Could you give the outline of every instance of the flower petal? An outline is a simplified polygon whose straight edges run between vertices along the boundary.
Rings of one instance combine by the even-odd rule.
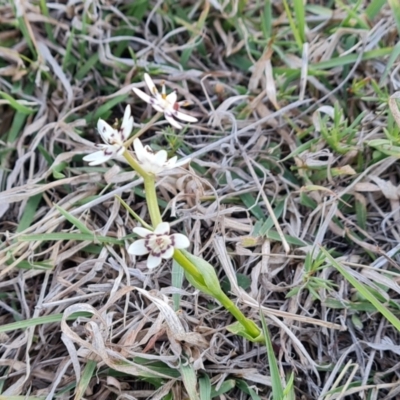
[[[102,138],[105,143],[109,144],[111,139],[115,134],[115,130],[105,121],[101,119],[99,119],[97,125],[97,129]]]
[[[160,222],[162,223],[158,224],[154,231],[154,234],[169,235],[170,230],[170,226],[168,222]]]
[[[166,168],[163,167],[165,166],[159,166],[155,164],[149,163],[147,163],[142,165],[143,169],[148,173],[153,175],[157,175]]]
[[[106,155],[104,151],[99,151],[86,155],[83,159],[84,161],[89,162],[89,165],[92,166],[98,165],[103,163],[107,161],[112,158],[114,154],[107,154]]]
[[[177,95],[176,91],[171,92],[168,96],[167,94],[166,98],[167,102],[173,106],[177,101]]]
[[[187,163],[191,162],[191,158],[187,158],[189,159],[181,159],[175,163],[176,164],[170,167],[171,168],[177,168],[187,164]]]
[[[170,235],[173,240],[174,244],[174,248],[178,249],[182,249],[186,248],[190,246],[190,242],[188,238],[185,235],[177,233],[177,234]]]
[[[157,103],[153,103],[155,104],[152,104],[152,107],[158,112],[164,113],[165,110],[164,107],[163,107]]]
[[[131,115],[131,109],[130,105],[127,105],[125,109],[125,110],[120,130],[120,132],[122,136],[122,141],[126,140],[130,134],[133,128],[133,125],[134,121],[132,116]]]
[[[145,152],[144,147],[142,143],[139,138],[136,138],[133,143],[136,156],[139,161],[143,162],[145,156]]]
[[[172,114],[165,112],[165,114],[164,114],[167,121],[174,127],[178,129],[182,129],[182,127],[177,121],[173,119]]]
[[[153,234],[153,232],[145,228],[141,227],[135,227],[133,230],[133,232],[142,237],[147,237],[145,236],[149,235]]]
[[[183,121],[192,122],[196,122],[198,121],[197,118],[191,116],[183,113],[176,110],[174,110],[173,115],[174,117],[179,119]]]
[[[144,92],[141,90],[136,88],[132,88],[135,94],[147,103],[152,104],[152,98]]]
[[[162,166],[166,163],[168,155],[168,153],[164,150],[160,150],[153,156],[152,163],[157,165],[158,166]]]
[[[144,75],[144,79],[150,91],[154,96],[158,94],[158,91],[154,83],[149,74],[145,73]]]
[[[165,167],[168,169],[171,169],[176,167],[177,157],[178,156],[175,156],[170,159],[169,159],[167,163],[165,163]]]
[[[164,259],[169,259],[173,256],[174,252],[174,247],[170,246],[172,247],[170,247],[160,256]]]
[[[134,242],[129,246],[128,251],[129,254],[138,255],[144,255],[149,253],[149,250],[146,248],[145,243],[146,241],[143,239],[139,239]]]
[[[149,269],[153,269],[160,265],[161,261],[162,261],[161,257],[154,256],[150,254],[147,260],[147,266]]]

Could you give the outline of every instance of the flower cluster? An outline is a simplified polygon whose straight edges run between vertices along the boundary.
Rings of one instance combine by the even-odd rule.
[[[183,249],[189,247],[190,243],[188,238],[181,234],[170,234],[170,225],[166,222],[162,222],[155,228],[154,232],[144,228],[138,227],[134,228],[133,232],[143,238],[136,241],[129,246],[128,251],[130,254],[137,255],[144,255],[149,254],[147,261],[147,268],[152,269],[160,265],[162,259],[170,259],[173,255],[175,249]]]
[[[155,152],[148,146],[144,146],[138,138],[134,139],[133,144],[137,161],[133,160],[130,153],[125,153],[127,144],[126,142],[133,128],[133,119],[129,104],[125,110],[120,128],[116,129],[100,118],[97,124],[97,129],[104,143],[96,146],[101,149],[82,158],[91,165],[99,165],[111,159],[124,154],[128,162],[142,174],[146,173],[148,178],[156,175],[165,170],[171,169],[180,165],[175,156],[168,160],[167,151],[163,150]],[[169,259],[173,256],[175,249],[184,249],[190,245],[189,239],[184,235],[176,233],[170,235],[170,227],[168,223],[162,222],[155,227],[154,232],[145,228],[137,227],[133,231],[142,238],[131,244],[128,249],[129,253],[135,255],[148,255],[147,268],[152,269],[160,265],[162,259]],[[152,96],[148,95],[139,89],[133,88],[134,92],[142,99],[153,106],[156,111],[164,113],[165,117],[170,124],[179,129],[183,127],[175,119],[188,122],[196,122],[197,119],[179,111],[180,104],[177,100],[177,95],[175,91],[167,95],[164,83],[161,88],[163,92],[159,93],[149,75],[145,73],[144,78]],[[150,214],[155,211],[149,206]],[[150,196],[156,196],[155,191]],[[146,197],[149,195],[146,188]]]

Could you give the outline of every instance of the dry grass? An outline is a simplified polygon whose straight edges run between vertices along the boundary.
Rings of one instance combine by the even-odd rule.
[[[225,327],[235,320],[217,303],[193,288],[184,278],[180,266],[169,262],[150,274],[143,258],[133,258],[127,252],[135,223],[118,200],[117,194],[148,222],[141,180],[122,162],[90,168],[82,159],[98,140],[95,128],[98,117],[110,121],[122,116],[125,104],[133,105],[136,129],[141,127],[154,113],[134,96],[131,87],[143,87],[143,71],[149,71],[157,84],[166,79],[169,89],[176,89],[200,122],[179,133],[160,121],[144,135],[150,145],[192,159],[190,166],[173,175],[166,173],[158,180],[159,203],[165,219],[191,239],[193,254],[202,256],[216,268],[224,289],[245,315],[260,324],[260,311],[265,315],[282,378],[293,372],[295,399],[394,399],[400,396],[399,366],[400,295],[399,248],[400,193],[399,189],[400,121],[396,90],[400,88],[399,8],[396,2],[352,0],[303,5],[301,1],[274,1],[190,2],[116,1],[35,2],[23,1],[0,2],[0,120],[1,160],[0,229],[3,239],[0,249],[0,399],[97,399],[260,399],[270,398],[272,381],[265,347],[229,333]]]

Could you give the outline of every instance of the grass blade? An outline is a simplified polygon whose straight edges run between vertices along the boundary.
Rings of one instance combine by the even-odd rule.
[[[378,311],[400,332],[400,320],[388,309],[362,284],[355,278],[350,274],[332,257],[326,249],[321,246],[321,250],[329,261],[331,265],[337,269],[356,289],[360,294],[372,304],[373,304]]]
[[[284,389],[282,383],[279,371],[277,362],[271,340],[268,328],[263,314],[260,311],[260,315],[262,324],[262,328],[265,340],[268,358],[268,362],[270,370],[271,379],[273,396],[273,400],[282,400],[283,398]]]

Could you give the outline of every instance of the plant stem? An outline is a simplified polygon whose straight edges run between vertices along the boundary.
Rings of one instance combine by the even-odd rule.
[[[148,177],[148,173],[144,170],[143,170],[139,164],[134,158],[128,151],[129,150],[125,150],[123,154],[124,157],[129,164],[132,168],[134,170],[143,177],[144,180],[147,175]]]
[[[137,173],[141,175],[144,181],[144,184],[146,200],[153,228],[156,228],[158,224],[162,222],[160,211],[158,206],[155,185],[155,177],[144,170],[129,152],[126,149],[123,155],[129,164]]]
[[[224,292],[220,288],[220,292],[217,294],[213,294],[214,298],[220,302],[226,310],[230,312],[241,325],[245,328],[247,332],[251,337],[256,338],[260,336],[261,332],[258,328],[254,323],[254,322],[245,317],[243,313],[240,310]],[[173,257],[186,272],[194,277],[198,281],[203,285],[207,286],[202,275],[191,261],[185,257],[183,253],[178,250],[175,250]]]
[[[120,196],[116,195],[115,196],[123,206],[136,220],[142,224],[142,226],[146,228],[147,229],[152,230],[153,228],[142,219],[138,214],[134,212],[131,208]]]
[[[178,262],[181,267],[188,273],[201,283],[201,284],[206,285],[203,277],[196,267],[187,259],[181,251],[177,250],[175,250],[173,256],[174,260]]]
[[[158,205],[156,192],[155,185],[155,179],[152,175],[148,175],[144,177],[144,185],[146,200],[151,220],[153,227],[156,228],[162,221],[160,211]]]
[[[240,310],[225,293],[221,291],[220,295],[215,297],[235,318],[246,330],[248,334],[252,336],[253,338],[257,338],[261,333],[260,329],[255,325],[253,321],[245,317],[243,313]]]

